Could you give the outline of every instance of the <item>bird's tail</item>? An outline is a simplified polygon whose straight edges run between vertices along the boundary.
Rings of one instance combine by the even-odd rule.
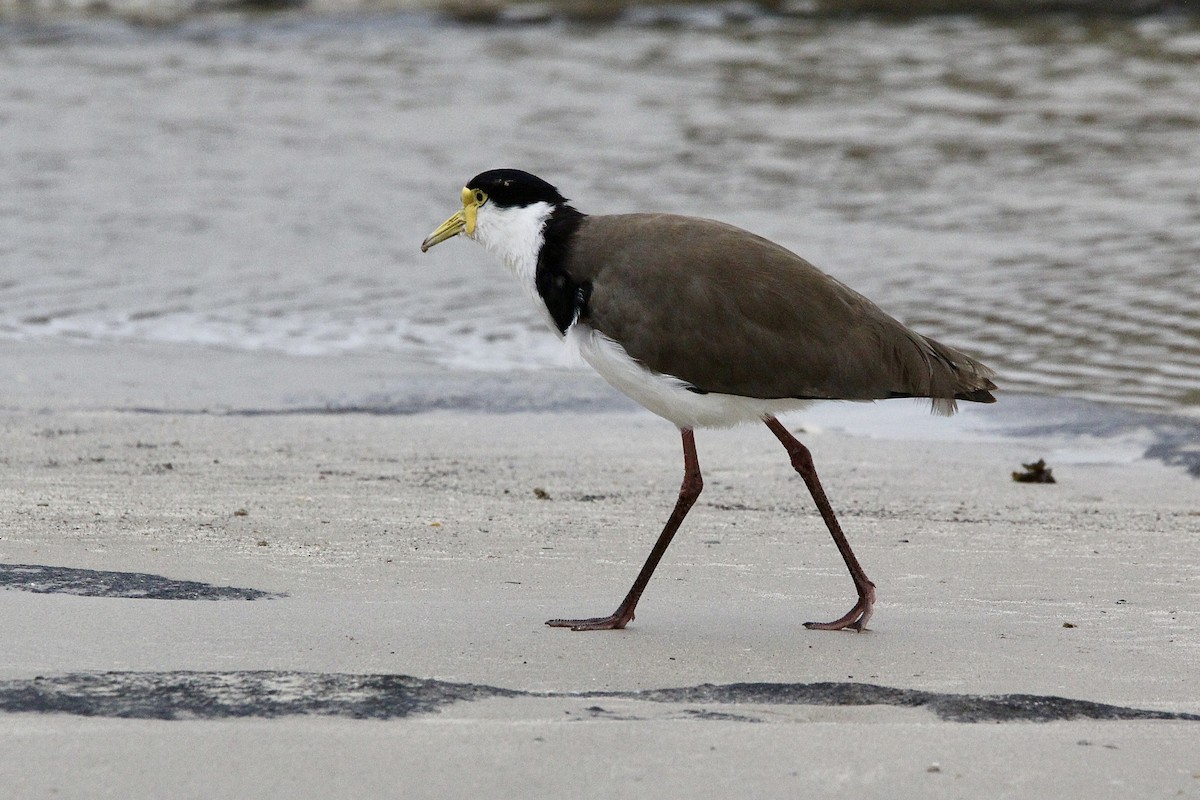
[[[958,400],[982,403],[995,403],[996,399],[992,392],[998,388],[991,378],[996,376],[995,371],[973,358],[955,349],[928,338],[921,336],[928,348],[930,375],[930,394],[933,413],[948,416],[956,412]]]

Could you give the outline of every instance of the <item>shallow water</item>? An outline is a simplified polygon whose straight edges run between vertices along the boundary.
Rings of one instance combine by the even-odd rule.
[[[450,242],[423,256],[418,243],[457,206],[460,185],[483,168],[518,165],[552,180],[584,211],[670,210],[725,219],[780,241],[856,288],[917,329],[976,354],[1000,370],[1002,387],[1200,415],[1200,26],[1188,18],[1088,21],[1048,18],[1006,24],[965,17],[886,22],[871,19],[815,20],[718,9],[634,12],[606,24],[460,25],[432,15],[199,17],[162,29],[139,29],[111,20],[0,26],[0,338],[163,341],[308,354],[379,350],[451,367],[500,369],[564,364],[559,345],[505,271],[469,242]]]

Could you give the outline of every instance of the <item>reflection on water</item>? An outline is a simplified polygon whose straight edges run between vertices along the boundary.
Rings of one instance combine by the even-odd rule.
[[[418,243],[457,203],[458,187],[477,171],[498,166],[524,167],[553,181],[585,211],[667,210],[716,217],[753,229],[796,250],[920,330],[975,353],[1001,370],[1003,387],[1200,414],[1200,28],[1188,18],[998,22],[967,18],[817,20],[753,13],[679,9],[630,13],[615,23],[465,26],[422,15],[340,18],[195,19],[152,33],[101,21],[51,29],[0,27],[0,336],[163,340],[299,352],[390,350],[453,366],[500,367],[562,363],[556,343],[506,274],[469,243],[450,243],[422,257]]]

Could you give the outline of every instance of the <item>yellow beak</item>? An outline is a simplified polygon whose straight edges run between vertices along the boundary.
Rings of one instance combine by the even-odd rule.
[[[462,194],[463,209],[457,212],[434,230],[421,244],[421,251],[426,252],[435,245],[463,233],[469,236],[474,234],[479,204],[476,199],[475,193],[464,187]]]

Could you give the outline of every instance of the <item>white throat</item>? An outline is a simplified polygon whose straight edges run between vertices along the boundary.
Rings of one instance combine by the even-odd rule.
[[[537,292],[536,285],[536,272],[539,254],[544,241],[544,226],[555,207],[549,203],[538,202],[529,206],[508,208],[486,203],[478,209],[475,231],[472,237],[490,252],[500,257],[528,294],[544,309],[544,304]]]

